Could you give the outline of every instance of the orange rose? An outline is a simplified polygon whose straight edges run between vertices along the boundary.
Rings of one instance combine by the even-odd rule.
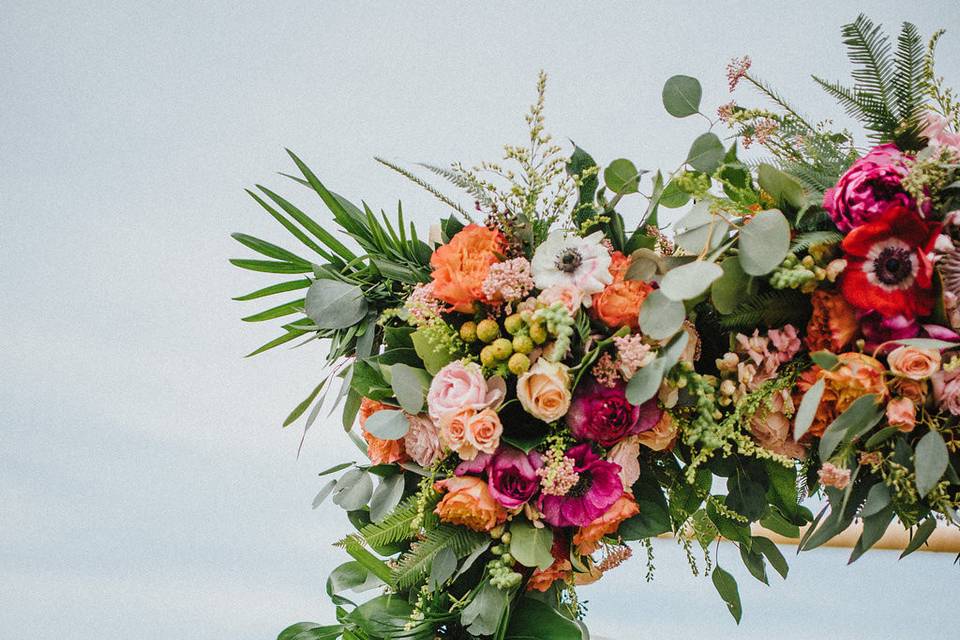
[[[492,264],[499,262],[506,247],[506,241],[502,233],[471,223],[454,236],[448,243],[437,248],[431,257],[432,277],[434,282],[433,293],[434,297],[449,304],[451,310],[466,313],[476,312],[476,302],[487,302],[483,292],[483,285]]]
[[[655,451],[672,450],[677,438],[678,430],[669,412],[663,411],[659,421],[652,429],[640,433],[636,437],[641,444]]]
[[[817,288],[812,294],[811,301],[813,308],[812,316],[808,324],[805,341],[808,349],[812,351],[825,350],[836,352],[840,351],[850,343],[858,333],[859,327],[854,308],[840,294]]]
[[[580,528],[573,538],[573,543],[581,555],[589,555],[599,548],[599,541],[606,535],[616,532],[621,522],[639,513],[639,507],[631,494],[625,492],[605,513],[588,525]]]
[[[913,401],[909,398],[900,397],[891,400],[886,407],[886,417],[889,424],[896,427],[903,432],[910,432],[914,429],[916,422],[916,408]]]
[[[526,589],[546,592],[556,580],[567,580],[572,574],[572,564],[569,558],[569,541],[562,535],[555,532],[551,553],[554,558],[553,564],[545,570],[536,569],[527,582]]]
[[[476,476],[464,476],[460,477],[452,477],[436,482],[433,487],[438,491],[446,493],[434,511],[442,521],[464,526],[479,532],[489,531],[506,520],[507,512],[491,495],[486,481]]]
[[[362,434],[368,446],[368,456],[373,464],[382,464],[406,462],[409,458],[406,453],[403,439],[393,440],[383,440],[369,433],[365,427],[368,418],[373,414],[382,410],[399,410],[381,402],[363,397],[359,411],[359,418]]]
[[[805,392],[820,378],[825,379],[825,388],[821,401],[809,432],[813,436],[820,437],[832,421],[845,410],[858,398],[868,394],[876,394],[879,402],[887,398],[888,392],[884,379],[885,367],[874,358],[855,352],[849,352],[838,355],[840,363],[832,372],[815,367],[804,372],[798,381],[798,391]],[[799,402],[799,398],[794,398],[795,402]]]
[[[614,252],[611,257],[611,264],[609,269],[614,281],[592,297],[592,308],[594,317],[612,329],[616,329],[626,326],[635,331],[639,329],[638,317],[640,307],[647,296],[653,289],[651,285],[645,282],[636,280],[626,280],[625,276],[630,264],[630,259],[620,252]]]

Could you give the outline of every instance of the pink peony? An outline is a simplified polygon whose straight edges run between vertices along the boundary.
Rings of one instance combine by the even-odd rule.
[[[404,437],[404,446],[407,453],[414,462],[423,467],[429,467],[443,457],[439,436],[439,430],[427,414],[423,413],[415,415],[406,414],[410,429]]]
[[[565,455],[574,460],[574,469],[578,476],[578,481],[564,496],[540,495],[538,506],[545,522],[555,527],[580,526],[587,526],[606,512],[623,494],[623,486],[619,475],[620,469],[619,465],[603,460],[593,452],[589,444],[580,444],[568,450]]]
[[[502,378],[496,377],[486,380],[479,365],[475,363],[464,364],[458,360],[443,367],[432,380],[427,396],[428,412],[434,422],[439,423],[444,414],[453,413],[470,407],[478,411],[499,404],[505,396],[505,384]]]
[[[904,155],[893,143],[876,146],[865,156],[853,164],[834,186],[826,191],[823,205],[840,231],[846,232],[879,216],[893,203],[909,208],[915,207],[913,200],[901,187],[901,182],[908,172]]]
[[[605,447],[610,447],[624,438],[653,428],[660,419],[661,411],[657,404],[656,397],[639,406],[631,405],[625,397],[625,385],[621,382],[610,388],[592,381],[582,385],[578,388],[566,417],[567,424],[574,436],[581,440],[594,441]]]
[[[537,471],[542,465],[541,455],[535,450],[528,454],[511,447],[502,447],[495,454],[487,468],[489,489],[491,494],[502,506],[508,509],[516,509],[526,503],[536,494],[540,481]]]

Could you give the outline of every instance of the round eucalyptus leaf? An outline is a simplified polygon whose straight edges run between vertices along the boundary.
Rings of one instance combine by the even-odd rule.
[[[658,359],[637,371],[631,378],[627,385],[625,393],[627,401],[636,406],[640,405],[656,395],[661,385],[664,374],[664,363],[663,359]]]
[[[402,499],[404,490],[404,478],[403,474],[395,474],[382,479],[380,483],[374,491],[370,500],[370,517],[372,522],[376,523],[381,521],[393,512]]]
[[[363,508],[371,497],[373,489],[373,483],[368,473],[361,469],[354,469],[343,475],[337,483],[332,496],[332,501],[345,510],[352,511]]]
[[[723,275],[711,284],[711,299],[718,312],[722,314],[729,314],[741,303],[746,296],[750,278],[742,269],[739,258],[734,255],[725,259],[720,266],[723,271]]]
[[[724,157],[725,153],[722,142],[715,134],[708,132],[695,139],[688,153],[686,162],[695,169],[707,174],[711,174],[718,168]]]
[[[655,290],[649,294],[642,304],[639,315],[639,322],[642,332],[654,340],[661,340],[669,338],[680,329],[686,316],[685,309],[683,303],[672,300],[665,295],[661,290]]]
[[[690,194],[679,187],[676,181],[671,181],[664,189],[659,198],[659,205],[668,208],[677,208],[686,204],[691,198]]]
[[[643,171],[638,171],[633,163],[629,160],[621,158],[613,161],[604,171],[604,180],[606,188],[614,193],[619,194],[626,194],[638,192],[639,178]]]
[[[413,367],[403,363],[398,363],[389,367],[391,376],[390,383],[396,397],[404,411],[413,414],[419,413],[423,407],[425,397],[425,393],[430,381],[430,376],[425,370]]]
[[[740,250],[740,262],[745,273],[756,276],[765,275],[780,265],[790,249],[790,225],[781,212],[777,210],[766,210],[759,213],[740,230],[738,245]]]
[[[366,421],[365,428],[370,434],[380,439],[387,440],[396,440],[405,436],[409,428],[409,423],[404,413],[398,410],[381,410],[369,416]]]
[[[715,263],[703,261],[696,261],[670,270],[663,278],[660,284],[660,290],[664,295],[672,300],[679,302],[697,297],[710,287],[712,283],[723,275],[723,269]]]
[[[511,536],[510,547],[510,552],[521,565],[528,567],[548,568],[554,561],[551,551],[553,543],[553,531],[548,527],[538,528],[522,520],[512,522],[510,529]]]
[[[366,316],[368,306],[361,289],[357,286],[336,280],[320,279],[312,283],[307,291],[305,301],[305,313],[320,329],[343,329],[358,323]]]
[[[683,118],[698,112],[702,95],[701,85],[697,79],[686,75],[675,75],[667,80],[662,91],[662,101],[667,112],[674,117]]]

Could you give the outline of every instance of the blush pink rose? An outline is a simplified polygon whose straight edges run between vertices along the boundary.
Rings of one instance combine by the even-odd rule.
[[[931,379],[933,390],[933,397],[939,409],[956,416],[960,416],[960,368],[949,372],[941,370],[934,374]]]
[[[900,397],[892,400],[887,404],[886,411],[887,420],[890,426],[894,426],[903,432],[909,432],[914,429],[916,422],[916,408],[913,400],[905,397]]]
[[[640,477],[639,455],[640,451],[640,442],[638,436],[631,436],[621,441],[610,450],[607,456],[607,461],[620,465],[620,477],[624,487],[624,491],[629,492]]]
[[[930,377],[940,368],[941,358],[939,351],[931,349],[926,349],[910,346],[900,346],[892,351],[887,357],[889,368],[894,374],[914,380],[922,380]]]
[[[428,414],[438,424],[444,414],[453,413],[466,408],[480,410],[497,405],[504,399],[506,388],[502,378],[495,376],[488,380],[484,378],[481,368],[476,362],[467,364],[457,361],[444,366],[432,380],[427,396]]]

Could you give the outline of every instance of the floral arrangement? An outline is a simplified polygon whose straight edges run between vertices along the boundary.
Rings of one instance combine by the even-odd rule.
[[[586,638],[576,586],[596,581],[632,556],[631,541],[647,551],[647,580],[654,576],[650,538],[673,534],[695,573],[706,573],[738,622],[742,611],[736,583],[710,548],[720,536],[732,542],[752,575],[766,584],[768,565],[786,578],[788,564],[763,529],[799,539],[800,549],[814,549],[861,519],[863,530],[850,561],[868,551],[896,518],[913,533],[905,554],[920,548],[937,526],[960,525],[960,140],[960,102],[934,73],[935,34],[925,49],[915,26],[905,23],[894,48],[880,29],[863,16],[842,29],[855,68],[853,88],[816,78],[866,128],[871,148],[860,149],[851,133],[810,121],[752,72],[749,57],[728,65],[730,91],[748,84],[772,102],[771,109],[725,104],[714,119],[700,112],[701,86],[693,77],[673,76],[662,89],[663,106],[674,117],[703,116],[711,129],[695,139],[682,166],[669,173],[641,171],[626,158],[601,166],[579,146],[566,155],[544,130],[544,75],[540,79],[524,145],[506,147],[502,163],[421,167],[469,193],[474,208],[464,207],[408,169],[379,160],[433,193],[453,213],[422,237],[398,210],[395,221],[331,192],[296,155],[297,181],[322,199],[347,242],[266,186],[249,194],[315,256],[309,259],[242,233],[234,238],[270,260],[232,260],[239,268],[301,276],[238,298],[246,300],[305,289],[305,296],[244,319],[251,322],[298,316],[255,354],[296,339],[328,341],[327,368],[319,383],[283,424],[305,417],[304,436],[326,406],[341,407],[342,425],[369,461],[344,463],[320,474],[342,474],[322,487],[314,506],[330,496],[357,530],[337,544],[353,558],[330,575],[326,590],[338,608],[336,625],[294,624],[280,638]],[[629,226],[616,207],[630,196],[647,198],[646,213]],[[658,222],[663,208],[688,208],[670,228]],[[826,497],[816,517],[802,502],[810,494]],[[344,594],[368,590],[379,593],[358,606]],[[729,128],[726,144],[712,129]]]

